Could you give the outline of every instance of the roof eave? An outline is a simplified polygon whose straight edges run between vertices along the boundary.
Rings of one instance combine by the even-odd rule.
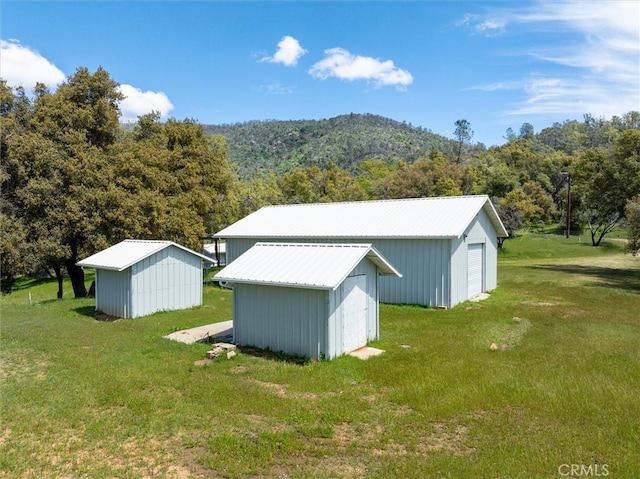
[[[325,285],[303,284],[282,282],[268,281],[245,279],[240,278],[220,277],[216,275],[212,278],[217,281],[225,282],[235,284],[249,284],[267,286],[276,286],[302,289],[325,290],[336,290],[339,284],[335,286]]]
[[[220,239],[245,239],[249,238],[263,241],[268,240],[296,239],[319,238],[339,239],[376,240],[391,240],[395,239],[400,240],[413,240],[417,239],[430,240],[455,239],[459,238],[461,235],[433,235],[429,236],[419,235],[410,235],[396,236],[390,235],[386,236],[376,235],[377,236],[361,235],[357,236],[351,235],[338,235],[334,236],[328,235],[251,235],[237,235],[216,236]]]
[[[102,265],[90,263],[86,263],[81,261],[81,262],[76,263],[76,266],[79,266],[84,268],[88,268],[99,269],[115,271],[120,272],[125,270],[129,267],[131,266],[131,265],[123,267],[118,267]]]

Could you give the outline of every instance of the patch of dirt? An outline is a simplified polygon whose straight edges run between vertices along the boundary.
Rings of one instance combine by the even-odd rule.
[[[468,435],[468,430],[467,426],[451,422],[436,422],[431,424],[430,430],[422,431],[416,431],[418,435],[408,434],[407,438],[412,437],[417,440],[417,446],[410,446],[414,441],[386,440],[384,427],[379,425],[352,425],[348,423],[335,424],[333,435],[331,439],[337,451],[343,452],[354,447],[369,451],[377,456],[387,456],[394,457],[411,455],[424,456],[431,453],[444,451],[452,453],[457,456],[462,456],[470,454],[475,451],[475,448],[467,445]]]
[[[367,472],[366,465],[354,460],[352,457],[334,456],[323,457],[312,470],[310,477],[316,477],[320,478],[325,477],[351,479],[363,479],[367,477]],[[282,477],[288,477],[285,475]]]
[[[4,445],[7,439],[10,437],[11,433],[11,429],[9,428],[5,428],[0,435],[0,447]]]
[[[373,393],[373,394],[362,396],[362,399],[371,404],[372,404],[379,400],[382,396],[381,394],[377,393]]]
[[[407,455],[407,450],[406,445],[393,442],[388,444],[383,448],[377,448],[373,449],[373,454],[380,456],[403,456]]]
[[[101,312],[96,312],[95,315],[95,319],[99,321],[112,322],[120,320],[121,318],[103,313]]]
[[[245,365],[236,365],[238,366],[234,366],[229,369],[230,372],[236,374],[242,374],[248,371],[249,369],[249,367]]]
[[[420,443],[417,448],[417,451],[422,454],[426,454],[436,451],[447,451],[452,453],[457,456],[468,455],[475,451],[475,448],[467,446],[464,444],[468,436],[468,428],[464,425],[439,422],[433,423],[434,431],[421,438]]]
[[[288,391],[286,386],[281,384],[273,383],[262,381],[255,379],[251,379],[250,381],[261,386],[276,395],[283,398],[296,399],[305,399],[309,400],[318,398],[316,394],[308,392],[294,392]]]
[[[244,416],[250,424],[251,428],[260,431],[279,432],[292,431],[296,429],[293,426],[283,423],[263,415],[257,414],[245,414]]]
[[[214,363],[213,359],[201,359],[203,360],[198,360],[194,361],[194,365],[197,366],[202,366],[209,365]]]
[[[50,434],[21,438],[31,444],[40,444],[41,448],[32,448],[24,456],[24,463],[29,465],[25,477],[80,477],[79,471],[92,470],[108,471],[108,477],[137,477],[143,479],[151,479],[161,477],[168,479],[215,478],[212,471],[199,465],[197,459],[203,452],[194,448],[184,448],[173,439],[161,440],[151,437],[131,437],[119,444],[112,442],[100,441],[96,443],[87,443],[83,436],[84,430],[60,429]]]

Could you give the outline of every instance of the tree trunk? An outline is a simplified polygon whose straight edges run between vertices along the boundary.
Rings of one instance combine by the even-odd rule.
[[[63,279],[60,265],[54,265],[53,267],[58,284],[57,298],[60,299],[63,297]]]
[[[72,258],[64,262],[71,281],[74,292],[74,298],[83,298],[87,296],[87,290],[84,281],[84,270],[80,267],[76,265],[76,261]]]

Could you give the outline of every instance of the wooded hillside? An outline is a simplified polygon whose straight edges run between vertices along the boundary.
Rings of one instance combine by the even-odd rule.
[[[205,125],[205,132],[209,134],[219,134],[225,137],[228,147],[229,160],[236,165],[238,174],[244,178],[249,178],[259,171],[272,171],[279,175],[300,166],[304,167],[314,165],[325,169],[330,161],[351,173],[355,172],[360,162],[364,160],[380,160],[387,161],[400,159],[410,164],[434,149],[449,154],[454,150],[455,144],[452,140],[424,129],[376,115],[354,113],[329,119],[284,121],[254,121],[229,125]]]

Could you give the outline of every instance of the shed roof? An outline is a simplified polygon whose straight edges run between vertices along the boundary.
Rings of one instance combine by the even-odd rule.
[[[174,246],[190,253],[206,261],[210,261],[210,259],[203,255],[171,241],[153,240],[132,240],[128,239],[99,252],[77,263],[78,266],[119,271],[122,271],[150,256],[170,246]]]
[[[223,238],[300,238],[305,237],[352,238],[459,238],[480,211],[485,211],[496,229],[498,236],[509,236],[488,196],[484,195],[473,196],[441,197],[392,200],[274,206],[264,207],[217,233],[214,237]]]
[[[251,248],[213,277],[217,280],[239,283],[249,283],[303,288],[335,290],[362,260],[366,257],[378,266],[380,274],[402,277],[400,273],[370,244],[265,243],[257,243]]]

